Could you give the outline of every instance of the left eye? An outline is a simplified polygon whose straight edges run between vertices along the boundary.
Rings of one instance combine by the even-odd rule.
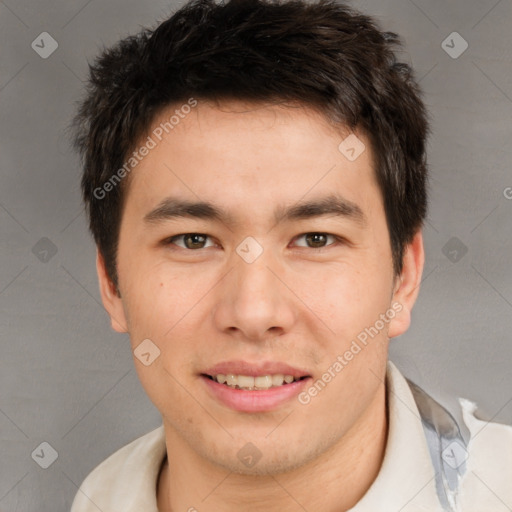
[[[336,243],[337,237],[327,233],[319,233],[313,232],[315,233],[306,233],[296,238],[298,240],[303,238],[306,240],[306,244],[313,244],[311,245],[301,245],[306,247],[315,248],[322,248],[326,246],[331,245],[326,243],[329,237],[335,241]]]
[[[198,233],[189,233],[185,234],[174,236],[168,239],[167,242],[183,247],[178,244],[175,244],[175,240],[182,240],[184,244],[183,248],[188,249],[201,249],[205,247],[204,244],[209,237],[206,235]]]

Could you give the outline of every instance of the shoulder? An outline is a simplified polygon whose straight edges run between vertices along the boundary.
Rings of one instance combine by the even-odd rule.
[[[464,398],[459,399],[462,410],[464,421],[470,432],[470,438],[467,448],[467,471],[464,477],[464,483],[462,497],[466,507],[462,510],[473,510],[472,506],[485,504],[488,510],[499,511],[509,511],[512,506],[512,426],[478,419],[475,414],[476,404]]]
[[[96,512],[98,508],[107,512],[136,510],[134,506],[151,505],[152,500],[156,500],[155,487],[162,462],[166,453],[164,427],[162,425],[154,430],[136,439],[118,450],[102,462],[85,478],[76,495],[70,512]]]

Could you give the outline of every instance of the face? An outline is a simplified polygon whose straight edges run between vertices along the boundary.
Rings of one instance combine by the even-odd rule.
[[[203,461],[240,473],[272,474],[298,467],[335,447],[373,407],[385,373],[389,338],[406,330],[414,294],[394,278],[391,251],[382,198],[375,179],[370,145],[363,133],[353,133],[366,148],[358,157],[338,147],[350,132],[330,124],[319,114],[309,109],[228,102],[219,107],[200,100],[160,141],[158,127],[171,116],[176,107],[162,112],[149,133],[155,144],[132,171],[122,217],[117,258],[120,298],[113,294],[100,257],[98,263],[103,299],[117,331],[128,331],[135,354],[134,361],[143,387],[162,415],[167,437]],[[243,464],[243,448],[263,454],[257,465]]]

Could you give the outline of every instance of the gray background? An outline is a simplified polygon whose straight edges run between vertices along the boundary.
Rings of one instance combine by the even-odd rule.
[[[115,450],[160,424],[160,417],[138,383],[126,335],[114,334],[100,300],[94,266],[95,248],[88,234],[80,200],[78,160],[69,148],[66,132],[76,101],[81,95],[88,64],[100,47],[147,26],[179,6],[166,1],[100,0],[0,0],[0,226],[1,230],[0,265],[0,511],[66,512],[81,482],[92,469]],[[510,330],[512,326],[512,274],[509,269],[512,251],[512,187],[511,157],[512,123],[512,0],[465,0],[451,1],[373,0],[351,2],[355,7],[377,16],[384,28],[400,33],[407,46],[402,58],[414,65],[432,116],[433,135],[428,145],[431,170],[431,207],[425,233],[427,262],[421,291],[409,333],[392,342],[391,359],[407,375],[453,411],[456,395],[476,400],[482,418],[512,424],[512,387]],[[42,469],[30,455],[45,441],[58,452],[58,459],[47,469]],[[30,45],[44,31],[58,41],[58,49],[45,60]],[[455,30],[470,46],[457,58],[450,57],[441,44]],[[446,43],[460,51],[460,41],[448,39]]]

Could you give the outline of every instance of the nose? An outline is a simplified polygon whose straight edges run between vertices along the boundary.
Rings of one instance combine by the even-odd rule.
[[[231,334],[242,340],[247,340],[259,342],[281,335],[290,330],[296,318],[294,295],[289,289],[291,277],[286,275],[284,268],[269,250],[265,250],[255,261],[249,262],[234,253],[233,262],[234,266],[222,281],[218,294],[214,315],[215,324],[222,332]]]

